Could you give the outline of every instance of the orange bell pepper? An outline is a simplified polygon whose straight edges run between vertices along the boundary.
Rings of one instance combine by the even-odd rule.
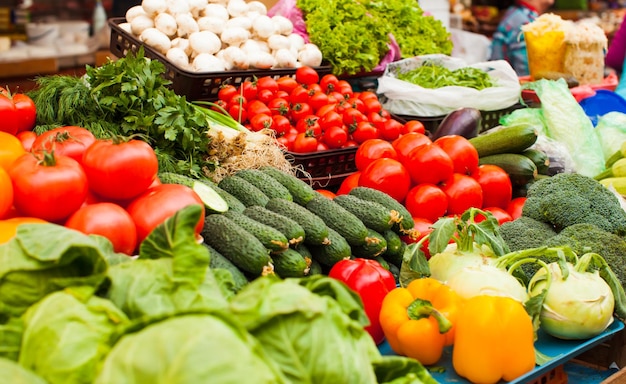
[[[422,278],[414,280],[405,288],[396,288],[388,293],[383,301],[380,316],[380,322],[389,345],[395,353],[413,358],[425,365],[435,364],[442,357],[444,346],[454,343],[455,323],[464,300],[459,296],[448,286],[433,278]]]
[[[508,297],[482,295],[468,299],[461,310],[456,325],[456,336],[452,355],[453,366],[457,374],[467,379],[473,383],[485,384],[496,383],[501,380],[510,381],[530,371],[535,367],[534,334],[532,320],[520,302]]]

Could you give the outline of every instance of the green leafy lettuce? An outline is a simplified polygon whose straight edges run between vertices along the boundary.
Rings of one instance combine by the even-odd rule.
[[[16,362],[15,361],[0,357],[0,382],[14,384],[47,384],[45,380],[33,372],[23,367]]]
[[[23,317],[25,327],[18,364],[36,373],[50,383],[77,384],[87,384],[92,383],[101,360],[106,356],[110,349],[109,342],[117,327],[128,322],[127,316],[110,301],[93,295],[93,287],[71,287],[70,288],[50,294],[27,310]]]

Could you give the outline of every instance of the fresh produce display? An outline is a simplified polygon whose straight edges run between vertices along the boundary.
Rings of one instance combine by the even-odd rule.
[[[367,140],[378,138],[391,141],[410,131],[425,133],[424,125],[416,120],[401,122],[383,109],[376,92],[368,91],[355,92],[349,82],[331,74],[320,76],[314,68],[306,66],[296,69],[295,77],[283,76],[277,79],[270,76],[264,76],[251,81],[245,81],[239,86],[228,84],[222,86],[219,91],[217,104],[231,116],[253,132],[270,130],[285,150],[296,153],[311,153],[334,149],[358,146]]]
[[[320,48],[324,59],[330,62],[334,73],[342,75],[352,75],[373,70],[391,53],[390,61],[413,56],[436,53],[450,54],[452,50],[450,35],[441,21],[430,15],[426,15],[418,4],[409,0],[399,0],[379,2],[365,0],[356,2],[338,0],[330,2],[322,2],[318,0],[298,0],[287,3],[298,8],[303,15],[294,14],[293,10],[286,7],[284,13],[292,14],[294,20],[304,20],[305,28],[302,32]],[[390,48],[394,43],[398,46]]]
[[[1,290],[12,293],[0,298],[1,329],[3,336],[0,340],[0,374],[14,382],[45,383],[134,383],[157,382],[168,376],[170,382],[191,383],[211,382],[230,383],[249,381],[253,376],[256,383],[322,382],[392,383],[398,380],[430,384],[437,383],[417,360],[396,356],[382,356],[363,327],[368,321],[360,298],[342,282],[324,276],[284,279],[269,276],[257,279],[237,293],[233,291],[233,281],[223,269],[210,267],[210,250],[195,241],[195,224],[202,215],[200,206],[185,207],[161,224],[142,242],[136,259],[115,253],[104,238],[86,234],[52,223],[25,224],[19,227],[15,238],[0,246]],[[287,292],[293,300],[282,300]]]
[[[268,16],[266,5],[259,1],[230,0],[222,2],[194,1],[175,2],[162,0],[143,0],[141,4],[129,8],[126,13],[126,21],[118,25],[125,31],[164,56],[177,67],[194,72],[216,72],[236,70],[283,68],[294,68],[300,65],[319,67],[322,62],[322,53],[316,45],[308,42],[300,35],[294,32],[294,27],[290,19],[280,15]]]

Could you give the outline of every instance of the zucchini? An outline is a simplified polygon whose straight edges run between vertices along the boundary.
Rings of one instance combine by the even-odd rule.
[[[400,267],[401,265],[405,249],[407,245],[406,244],[397,233],[391,230],[389,230],[382,233],[387,243],[387,249],[381,256],[390,263]]]
[[[391,210],[399,212],[401,220],[398,224],[394,225],[392,229],[401,234],[406,234],[410,235],[414,233],[414,228],[415,224],[412,216],[405,206],[384,192],[372,188],[359,186],[352,189],[349,194],[365,200],[377,202]]]
[[[325,224],[339,233],[352,246],[358,246],[363,245],[367,242],[368,230],[364,223],[356,216],[346,209],[334,201],[320,194],[319,194],[306,204],[306,209],[322,219]]]
[[[225,212],[230,208],[227,202],[210,184],[199,179],[195,179],[187,176],[169,172],[163,172],[158,174],[159,180],[165,184],[178,184],[187,186],[196,192],[200,198],[208,212],[215,213],[221,213]]]
[[[249,206],[256,205],[265,206],[269,198],[266,194],[246,180],[238,176],[230,175],[223,178],[218,184],[218,186],[233,195],[247,207]]]
[[[352,246],[351,249],[353,256],[362,258],[373,259],[381,255],[385,252],[387,248],[387,244],[386,240],[383,235],[377,232],[370,228],[367,228],[368,232],[367,239],[366,243],[358,246]]]
[[[277,254],[272,254],[274,269],[275,274],[282,278],[297,277],[303,277],[309,274],[311,262],[311,258],[306,258],[296,250],[290,248]]]
[[[529,148],[520,153],[533,161],[536,165],[538,174],[548,175],[550,163],[549,156],[543,151],[533,148]]]
[[[273,267],[269,250],[252,234],[238,225],[232,220],[222,214],[211,214],[206,216],[204,226],[201,233],[206,243],[214,248],[229,260],[243,272],[248,273],[253,277],[257,277],[265,274],[272,273]]]
[[[236,292],[242,289],[249,281],[240,269],[233,264],[230,260],[225,257],[214,248],[204,242],[202,244],[209,250],[210,254],[210,262],[209,267],[212,269],[223,269],[229,271],[232,275],[234,284],[234,288]]]
[[[392,228],[394,224],[399,223],[402,219],[396,210],[386,208],[385,206],[377,202],[362,199],[356,196],[348,194],[337,195],[333,200],[334,201],[358,217],[365,225],[367,227],[379,232],[383,232]]]
[[[352,256],[350,244],[336,231],[331,228],[328,228],[330,241],[328,244],[320,245],[312,245],[307,247],[310,251],[313,257],[313,259],[320,263],[322,266],[331,267],[336,263],[344,259],[348,259]]]
[[[299,223],[292,219],[275,212],[271,211],[264,207],[258,206],[251,206],[245,208],[243,212],[245,215],[257,221],[271,226],[275,228],[285,235],[290,245],[296,245],[302,243],[305,237],[305,230]]]
[[[479,165],[488,164],[497,165],[508,173],[513,187],[525,185],[534,180],[538,174],[536,165],[532,160],[522,154],[514,153],[503,153],[486,156],[479,158]]]
[[[259,169],[263,172],[271,176],[288,189],[292,196],[294,202],[304,206],[314,197],[317,195],[317,192],[307,183],[293,175],[271,166],[265,166]]]
[[[286,200],[293,201],[293,198],[289,190],[274,178],[260,170],[256,169],[243,169],[236,172],[235,175],[244,179],[251,183],[262,191],[270,198],[281,198]]]
[[[538,132],[536,128],[529,124],[518,124],[509,126],[501,126],[486,131],[473,138],[469,139],[470,143],[475,147],[478,153],[479,157],[505,153],[520,153],[533,145],[536,141],[538,137]]]
[[[230,211],[223,214],[254,235],[256,238],[260,240],[263,245],[273,253],[284,251],[289,247],[289,242],[286,236],[277,229],[253,219],[241,212]]]
[[[328,233],[328,227],[324,220],[306,208],[294,202],[276,198],[274,198],[269,200],[265,207],[269,210],[290,218],[299,223],[305,231],[304,244],[315,245],[325,244],[329,242]]]

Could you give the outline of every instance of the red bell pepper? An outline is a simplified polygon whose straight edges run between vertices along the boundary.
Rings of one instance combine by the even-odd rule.
[[[387,293],[396,288],[396,283],[393,275],[378,262],[374,260],[359,258],[342,260],[335,264],[329,272],[329,276],[343,282],[350,288],[358,294],[363,302],[365,312],[371,324],[364,329],[372,336],[377,345],[384,340],[384,334],[379,320],[379,316],[383,300]]]

